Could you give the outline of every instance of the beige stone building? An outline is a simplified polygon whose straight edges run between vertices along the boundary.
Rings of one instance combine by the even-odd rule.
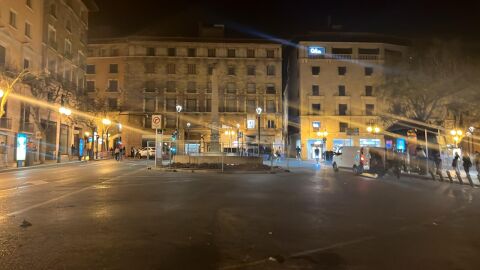
[[[84,83],[84,70],[86,59],[86,35],[88,28],[88,12],[97,9],[93,0],[2,0],[0,7],[0,67],[2,75],[3,84],[11,80],[10,74],[18,74],[21,70],[26,70],[36,76],[48,75],[61,90],[81,95]],[[38,161],[40,156],[54,159],[59,145],[62,153],[67,154],[70,145],[78,142],[79,127],[75,127],[75,121],[65,121],[58,137],[58,112],[52,110],[52,106],[40,106],[39,113],[32,113],[39,105],[35,100],[48,103],[54,106],[61,106],[59,100],[47,100],[47,94],[41,96],[33,94],[29,87],[20,83],[15,85],[13,95],[8,98],[6,114],[0,120],[0,142],[6,143],[8,151],[6,158],[7,164],[14,164],[17,159],[16,152],[16,140],[19,134],[26,134],[29,144],[28,154],[30,162]],[[15,94],[29,98],[31,100],[15,98]],[[4,161],[0,166],[6,165]]]
[[[256,108],[261,106],[262,110],[260,121],[261,144],[268,148],[274,145],[282,146],[283,139],[282,76],[282,51],[280,45],[263,40],[243,39],[231,39],[215,36],[195,38],[139,37],[92,41],[89,45],[87,87],[93,105],[94,99],[100,97],[109,115],[123,124],[124,128],[121,135],[112,136],[112,140],[121,136],[123,143],[129,147],[146,146],[148,141],[154,140],[154,133],[151,127],[151,115],[162,114],[166,141],[170,140],[172,134],[177,127],[177,116],[179,116],[179,139],[191,141],[192,147],[189,151],[206,151],[210,140],[212,116],[212,100],[218,99],[220,141],[224,147],[234,151],[243,144],[245,149],[256,144],[258,140],[258,132]],[[218,95],[212,96],[212,89],[218,82]],[[182,106],[182,111],[177,115],[176,105]]]
[[[385,142],[382,134],[383,128],[379,117],[382,111],[383,102],[376,92],[376,87],[382,83],[385,75],[385,61],[394,61],[402,56],[406,50],[405,42],[397,39],[368,35],[356,34],[352,35],[344,34],[324,34],[309,37],[298,41],[298,46],[289,52],[288,65],[288,79],[287,87],[290,112],[289,117],[291,124],[290,131],[298,136],[290,136],[291,150],[300,146],[302,159],[314,159],[316,147],[320,153],[335,150],[342,146],[384,146]]]

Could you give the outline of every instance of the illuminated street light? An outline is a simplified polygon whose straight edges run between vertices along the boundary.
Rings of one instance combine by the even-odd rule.
[[[189,122],[186,124],[187,128],[190,128],[191,127],[191,123]]]
[[[368,125],[367,130],[370,134],[373,130],[373,127],[372,126],[369,126]]]
[[[256,110],[256,112],[259,116],[262,112],[262,108],[261,107],[257,107]]]
[[[1,99],[4,95],[4,90],[2,89],[0,89],[0,97]]]
[[[90,133],[88,131],[83,134],[87,137],[91,136],[90,135]]]
[[[59,122],[57,130],[57,138],[59,138],[60,138],[60,131],[62,123],[62,115],[69,116],[70,116],[72,112],[71,110],[63,106],[58,109],[60,116],[59,114],[58,120]],[[58,139],[57,150],[57,163],[60,163],[61,161],[60,141],[59,139]]]
[[[374,130],[375,133],[379,133],[380,132],[380,128],[379,127],[375,127]]]
[[[258,154],[260,154],[260,150],[261,136],[260,129],[261,131],[260,127],[261,119],[262,108],[261,107],[257,107],[256,109],[258,124]]]
[[[109,118],[106,118],[102,119],[102,124],[106,125],[108,125],[106,126],[111,125],[111,120],[107,119]]]
[[[179,114],[182,110],[184,108],[180,105],[176,105],[176,110]]]

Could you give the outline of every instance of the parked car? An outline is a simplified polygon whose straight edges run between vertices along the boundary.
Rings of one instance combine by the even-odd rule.
[[[360,174],[365,172],[370,173],[375,173],[381,175],[385,174],[385,157],[385,149],[378,147],[369,147],[349,146],[340,147],[334,155],[332,163],[333,168],[336,172],[340,168],[345,168],[352,169],[355,174]]]
[[[143,147],[145,148],[141,148],[137,153],[137,158],[154,158],[155,156],[155,147]]]

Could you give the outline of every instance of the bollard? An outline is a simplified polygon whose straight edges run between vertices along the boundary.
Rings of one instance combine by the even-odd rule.
[[[458,180],[461,185],[463,185],[463,180],[462,179],[459,171],[455,170],[456,175]]]
[[[472,179],[470,175],[471,174],[467,174],[467,178],[471,186],[474,187],[474,184]]]
[[[450,183],[453,183],[453,179],[449,170],[447,170],[446,173],[447,173],[447,177],[449,178]]]

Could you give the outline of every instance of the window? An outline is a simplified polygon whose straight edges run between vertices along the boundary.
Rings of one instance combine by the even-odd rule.
[[[216,57],[216,49],[214,48],[209,48],[207,54],[208,52],[208,57]]]
[[[256,120],[254,119],[248,119],[247,122],[247,129],[254,129],[255,127]]]
[[[226,100],[226,112],[236,112],[237,110],[237,102],[236,98],[229,98],[227,99]]]
[[[49,13],[50,15],[56,18],[56,6],[55,4],[51,4],[50,6]]]
[[[169,112],[176,112],[176,99],[174,98],[167,98],[166,101],[166,111]]]
[[[206,106],[205,111],[207,112],[211,112],[212,108],[212,100],[210,99],[206,99]]]
[[[17,15],[14,11],[10,11],[9,23],[12,27],[17,28]]]
[[[155,81],[146,81],[145,84],[145,92],[155,92],[156,88],[155,85]]]
[[[65,55],[66,57],[71,59],[72,44],[71,44],[70,40],[66,39],[65,40],[65,45],[64,49]]]
[[[167,51],[167,55],[170,56],[176,56],[176,48],[168,48]]]
[[[207,83],[207,91],[205,92],[210,93],[212,92],[212,82],[210,81],[208,82]]]
[[[110,55],[113,56],[119,56],[119,49],[117,48],[112,48],[110,52]]]
[[[155,73],[155,63],[145,63],[145,73]]]
[[[189,112],[193,112],[197,111],[197,100],[195,99],[187,99],[186,102],[186,111]]]
[[[345,87],[344,85],[339,85],[338,88],[338,95],[341,96],[346,96],[346,92]]]
[[[236,92],[236,84],[233,82],[228,82],[227,85],[227,93],[231,94],[235,94]]]
[[[255,58],[255,50],[253,49],[247,49],[247,57],[250,58]]]
[[[247,113],[256,113],[256,100],[254,99],[248,99],[247,102]]]
[[[146,50],[146,55],[149,56],[155,56],[155,48],[153,47],[147,47]]]
[[[176,82],[174,81],[167,81],[166,84],[166,91],[169,92],[176,92]]]
[[[174,63],[170,63],[168,64],[167,65],[167,74],[175,74],[176,72],[176,67]]]
[[[118,73],[118,64],[109,64],[109,73]]]
[[[86,66],[86,73],[89,74],[94,74],[96,73],[96,69],[95,67],[97,66],[93,65],[90,64]]]
[[[155,105],[156,101],[155,98],[144,98],[144,111],[147,112],[155,112]]]
[[[375,108],[374,104],[366,104],[365,107],[365,114],[369,116],[374,115],[374,112]]]
[[[365,86],[365,96],[373,96],[373,87],[371,86]]]
[[[338,107],[338,114],[341,115],[347,115],[347,104],[339,104]]]
[[[266,94],[275,94],[276,92],[275,85],[273,84],[266,84]]]
[[[30,65],[30,60],[26,59],[24,59],[23,64],[23,68],[25,69],[29,69]]]
[[[196,93],[196,82],[194,81],[191,81],[187,82],[187,93]]]
[[[30,25],[27,21],[25,24],[25,36],[29,37],[29,38],[33,37],[31,35],[31,23]]]
[[[187,56],[190,57],[196,57],[196,49],[194,48],[188,48],[187,52]]]
[[[320,67],[318,66],[312,66],[311,71],[312,69],[312,75],[319,75],[320,71]]]
[[[50,25],[49,24],[48,31],[48,39],[49,45],[54,46],[55,46],[54,49],[56,49],[56,31],[54,27]]]
[[[319,90],[319,85],[312,85],[312,96],[318,96],[320,95]]]
[[[167,117],[169,116],[166,117],[165,126],[167,128],[175,128],[176,124],[176,118],[174,117]]]
[[[32,0],[26,0],[26,5],[30,8],[32,8]]]
[[[275,66],[273,65],[267,65],[267,76],[275,76]]]
[[[313,121],[312,123],[312,127],[314,131],[319,131],[320,127],[321,127],[321,123],[318,121]]]
[[[192,75],[196,74],[196,64],[188,64],[187,67],[187,74]]]
[[[247,66],[247,75],[251,76],[255,76],[256,74],[256,66],[250,65],[251,66]]]
[[[212,65],[208,65],[207,70],[208,75],[212,75],[213,73],[214,66]]]
[[[236,52],[235,49],[227,49],[227,57],[234,57],[236,56]]]
[[[344,66],[340,66],[342,67],[338,67],[338,75],[343,76],[346,74],[347,68]]]
[[[346,132],[348,128],[348,123],[340,122],[339,125],[339,132]]]
[[[95,81],[87,81],[87,92],[95,92]]]
[[[110,92],[114,92],[118,91],[118,80],[109,80],[108,89],[106,89]]]
[[[373,73],[373,67],[366,67],[364,68],[365,76],[371,76]]]
[[[107,101],[108,106],[109,110],[116,110],[118,107],[118,102],[117,98],[108,98]]]
[[[319,115],[321,110],[321,104],[317,103],[311,105],[312,109],[312,114],[317,115]]]
[[[274,53],[275,55],[274,50],[271,49],[267,49],[266,52],[267,58],[274,58]]]
[[[274,129],[275,127],[275,121],[273,120],[267,120],[267,128]]]
[[[276,105],[274,100],[267,100],[267,108],[266,112],[269,113],[275,113],[276,111]]]
[[[235,75],[235,67],[233,66],[229,66],[227,69],[227,74],[233,76]]]
[[[256,94],[256,84],[254,83],[247,83],[247,94]]]

